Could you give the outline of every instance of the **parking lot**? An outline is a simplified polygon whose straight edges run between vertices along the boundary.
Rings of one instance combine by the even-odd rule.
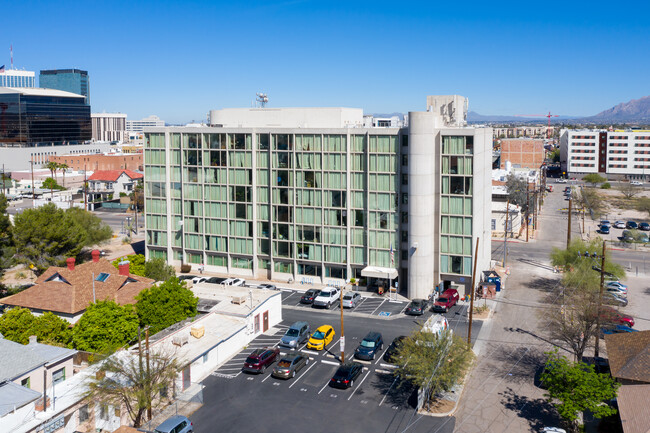
[[[355,308],[345,310],[347,311],[375,316],[388,317],[399,315],[406,309],[408,302],[404,301],[397,301],[391,300],[387,297],[362,297],[360,302]],[[283,289],[282,300],[283,306],[307,309],[312,309],[312,305],[300,303],[300,299],[304,292],[291,289]],[[337,302],[330,311],[338,312],[339,303]]]
[[[196,432],[263,430],[280,429],[293,431],[305,430],[323,432],[335,429],[348,432],[385,431],[430,431],[441,427],[440,432],[453,432],[454,418],[421,417],[414,410],[416,392],[408,383],[402,383],[392,373],[395,367],[383,359],[384,352],[395,337],[410,334],[432,314],[416,317],[402,315],[388,321],[377,316],[376,311],[371,312],[369,303],[365,315],[345,315],[345,359],[352,360],[355,349],[366,334],[371,331],[383,333],[384,347],[374,361],[359,361],[364,369],[351,388],[343,390],[328,386],[330,379],[338,368],[341,348],[339,310],[334,307],[330,310],[312,309],[308,306],[283,310],[283,322],[256,338],[251,344],[223,365],[204,381],[204,406],[192,416]],[[259,375],[240,372],[244,361],[255,348],[276,347],[287,328],[293,323],[304,319],[310,323],[312,331],[322,324],[333,325],[336,335],[324,351],[306,350],[304,343],[299,349],[309,357],[309,363],[293,379],[283,380],[271,377],[272,368]],[[464,306],[456,306],[447,314],[452,330],[460,335],[467,335],[467,319],[463,316]],[[298,302],[299,297],[287,291],[285,302]],[[384,308],[383,299],[372,299],[375,310]],[[479,322],[476,322],[473,335],[478,335]],[[288,349],[280,348],[281,355],[288,353]],[[397,314],[405,307],[404,302]]]

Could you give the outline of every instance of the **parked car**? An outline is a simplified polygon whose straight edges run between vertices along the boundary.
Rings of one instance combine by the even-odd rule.
[[[454,306],[459,300],[459,295],[457,289],[448,289],[442,293],[435,302],[432,308],[434,312],[448,312],[450,308]]]
[[[625,242],[634,242],[635,240],[632,234],[629,230],[625,230],[622,232],[621,239]]]
[[[361,295],[357,292],[345,292],[343,295],[343,307],[348,308],[353,308],[357,306],[357,305],[361,300]]]
[[[601,226],[599,230],[600,234],[606,234],[604,235],[610,234],[610,227],[608,226]]]
[[[605,286],[604,291],[605,289],[605,293],[610,293],[618,295],[623,297],[627,297],[627,290],[616,287],[609,287]]]
[[[193,278],[192,281],[193,284],[197,284],[205,282],[207,279],[207,277],[205,277],[197,276]]]
[[[191,421],[186,417],[181,415],[175,415],[168,418],[162,423],[157,427],[155,428],[154,433],[193,433],[193,425]]]
[[[393,363],[400,347],[403,342],[407,337],[405,336],[397,336],[391,343],[386,350],[384,354],[383,358],[386,362]]]
[[[556,178],[556,183],[567,183],[567,180],[562,178],[558,178],[557,180]]]
[[[347,362],[338,368],[334,375],[330,380],[329,385],[333,387],[346,389],[352,387],[354,384],[354,380],[357,379],[363,370],[363,365],[357,362]]]
[[[622,313],[611,307],[605,306],[602,309],[601,317],[607,322],[625,325],[631,327],[633,327],[635,323],[634,319],[630,316]]]
[[[320,290],[316,289],[308,289],[303,295],[300,300],[300,303],[307,304],[312,304],[315,298],[320,294]]]
[[[224,282],[228,278],[218,277],[210,277],[204,282],[214,284],[220,284]]]
[[[196,277],[193,275],[180,275],[177,277],[180,281],[187,280],[194,280],[192,279]]]
[[[408,315],[423,315],[429,305],[428,301],[424,299],[413,299],[409,304],[405,310],[404,313]]]
[[[622,306],[623,307],[627,306],[628,304],[626,297],[622,296],[609,292],[605,292],[603,295],[603,302],[608,305]]]
[[[330,308],[339,300],[340,292],[338,288],[327,288],[320,291],[318,296],[315,297],[312,306],[319,307],[324,307],[328,309]]]
[[[324,350],[327,345],[332,341],[335,335],[335,332],[332,326],[328,325],[322,325],[315,331],[309,339],[307,345],[307,349],[314,349],[319,351]]]
[[[623,221],[619,221],[621,220],[617,221],[616,221],[613,226],[618,229],[625,229],[626,227],[626,223]]]
[[[646,222],[643,222],[638,225],[638,226],[640,230],[645,231],[650,231],[650,224]]]
[[[638,241],[642,243],[648,243],[650,242],[650,238],[648,235],[644,234],[640,234],[638,238]]]
[[[638,229],[638,224],[634,221],[628,221],[626,224],[626,228],[629,229]]]
[[[606,334],[613,334],[624,333],[639,332],[639,331],[628,326],[624,325],[616,324],[617,325],[611,324],[609,324],[602,327],[601,328],[601,334],[605,335]]]
[[[295,377],[296,373],[309,364],[309,358],[306,354],[298,353],[292,353],[281,358],[273,370],[272,375],[274,377],[283,379],[287,379]]]
[[[601,220],[599,226],[601,227],[605,226],[607,227],[611,227],[611,225],[610,221],[606,220]]]
[[[301,344],[308,340],[311,330],[309,323],[305,321],[300,321],[292,324],[287,330],[284,335],[281,339],[279,345],[284,347],[288,347],[294,349],[298,347]]]
[[[617,281],[610,281],[605,283],[605,286],[608,287],[623,289],[626,291],[627,291],[627,286]]]
[[[238,278],[228,278],[222,282],[223,285],[232,286],[244,286],[245,284],[246,283],[244,279]]]
[[[258,286],[260,289],[273,290],[278,290],[278,289],[274,284],[264,283],[266,284],[261,284]]]
[[[637,186],[642,186],[643,184],[642,182],[638,181],[630,181],[630,185]]]
[[[374,360],[376,355],[383,349],[383,339],[381,334],[377,332],[369,332],[362,340],[359,345],[356,349],[354,354],[355,358],[366,360]]]
[[[241,371],[255,373],[263,373],[267,367],[274,363],[279,354],[279,348],[263,348],[254,350],[246,359],[243,367]]]

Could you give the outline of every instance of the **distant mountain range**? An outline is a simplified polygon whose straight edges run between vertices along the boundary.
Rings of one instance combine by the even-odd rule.
[[[650,95],[642,98],[619,104],[609,109],[590,117],[564,116],[554,117],[550,120],[554,123],[570,120],[577,123],[607,122],[626,123],[650,123]],[[501,122],[505,123],[510,122],[525,123],[536,122],[534,123],[547,122],[544,117],[537,118],[514,116],[484,115],[471,111],[468,114],[468,122],[476,123],[485,122]]]

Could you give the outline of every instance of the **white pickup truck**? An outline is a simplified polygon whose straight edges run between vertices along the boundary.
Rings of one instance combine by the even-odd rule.
[[[331,308],[339,299],[340,295],[340,290],[337,288],[333,288],[332,287],[321,290],[320,294],[314,299],[313,304],[314,306],[321,307]]]

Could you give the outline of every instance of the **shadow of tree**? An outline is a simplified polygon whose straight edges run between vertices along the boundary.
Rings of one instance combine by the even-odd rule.
[[[649,295],[650,295],[650,287],[648,287],[644,289],[644,294]]]
[[[544,398],[530,398],[527,396],[517,394],[512,388],[507,388],[507,390],[498,394],[502,397],[502,403],[504,407],[516,413],[519,417],[527,420],[530,425],[532,431],[541,431],[544,426],[560,426],[562,422],[552,404],[548,403]]]
[[[535,347],[528,349],[524,347],[501,346],[494,351],[491,358],[499,365],[505,365],[508,370],[504,381],[515,383],[526,383],[524,382],[534,383],[537,373],[544,366],[547,357],[541,347]]]
[[[383,404],[389,407],[393,406],[397,406],[401,408],[408,407],[415,408],[417,403],[417,388],[410,382],[401,380],[392,374],[377,374],[372,376],[371,387],[376,389],[369,394],[374,396],[378,390],[381,395],[387,396]],[[362,386],[356,393],[362,397],[365,393]]]

